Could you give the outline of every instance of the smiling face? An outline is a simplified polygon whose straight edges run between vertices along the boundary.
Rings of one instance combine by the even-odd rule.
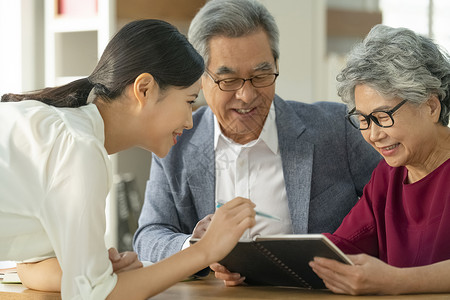
[[[244,144],[259,137],[275,94],[275,84],[261,88],[256,88],[247,80],[243,87],[236,91],[221,91],[218,86],[206,73],[202,78],[203,91],[206,101],[217,118],[223,133],[237,143]],[[250,78],[254,76],[277,72],[276,63],[272,54],[267,34],[263,30],[259,30],[243,37],[231,38],[220,36],[213,37],[209,42],[210,57],[208,69],[215,80],[219,80],[231,78]]]
[[[188,88],[183,88],[171,87],[166,90],[157,92],[157,101],[148,101],[144,109],[146,112],[145,119],[146,125],[143,129],[145,144],[140,146],[154,153],[160,157],[166,156],[173,145],[177,144],[177,137],[182,135],[184,129],[188,129],[192,128],[192,105],[197,97],[201,86],[201,81],[199,80]]]
[[[382,128],[376,125],[371,121],[369,129],[361,131],[364,139],[376,149],[384,158],[389,165],[394,167],[403,166],[423,166],[429,159],[436,144],[437,124],[436,112],[429,101],[420,105],[409,102],[407,102],[396,111],[393,115],[394,125],[388,128]],[[355,92],[355,100],[356,110],[363,114],[368,115],[374,111],[388,111],[401,102],[404,99],[387,99],[382,96],[374,89],[366,85],[356,85]]]

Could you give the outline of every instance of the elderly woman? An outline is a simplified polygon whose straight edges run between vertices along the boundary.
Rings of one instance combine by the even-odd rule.
[[[373,28],[364,41],[350,52],[347,65],[338,76],[338,93],[351,109],[347,117],[351,124],[360,130],[363,136],[384,158],[373,172],[370,182],[366,185],[363,195],[335,233],[327,235],[337,246],[350,256],[355,266],[346,265],[324,258],[316,258],[310,264],[313,269],[324,281],[327,287],[335,293],[356,294],[378,293],[383,294],[450,292],[450,239],[448,235],[450,228],[450,131],[448,127],[450,102],[450,69],[449,56],[429,39],[418,35],[410,30],[377,25]]]

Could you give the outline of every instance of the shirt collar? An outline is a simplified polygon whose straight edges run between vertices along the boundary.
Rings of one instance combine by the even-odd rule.
[[[276,122],[276,116],[275,109],[273,101],[272,101],[266,121],[258,139],[241,146],[251,146],[256,144],[260,142],[260,141],[264,142],[267,146],[274,154],[278,154],[278,138]],[[214,149],[217,149],[218,142],[220,138],[224,141],[230,144],[235,143],[223,134],[219,124],[215,115],[214,116]]]

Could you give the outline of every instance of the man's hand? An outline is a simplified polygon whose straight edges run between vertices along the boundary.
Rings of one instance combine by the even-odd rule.
[[[118,273],[134,269],[142,268],[143,264],[139,261],[136,253],[131,251],[128,251],[120,253],[115,248],[111,248],[108,250],[109,254],[109,258],[112,263],[113,268],[113,272]]]
[[[206,232],[208,227],[211,222],[213,215],[214,214],[210,214],[206,216],[201,220],[197,223],[194,229],[192,234],[192,238],[202,238],[203,236]]]
[[[245,277],[243,277],[238,273],[234,273],[230,272],[227,268],[222,265],[218,263],[214,263],[209,266],[215,273],[215,277],[224,281],[225,286],[235,286],[243,284]],[[192,234],[192,238],[202,238],[206,232],[212,220],[214,214],[209,214],[199,221],[195,227]]]
[[[215,277],[224,281],[225,286],[235,286],[240,285],[244,283],[245,277],[242,276],[238,273],[231,273],[227,268],[222,265],[218,263],[214,263],[210,265],[210,267],[215,273]]]

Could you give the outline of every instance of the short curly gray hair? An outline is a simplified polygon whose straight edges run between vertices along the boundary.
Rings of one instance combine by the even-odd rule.
[[[279,57],[279,31],[274,18],[263,4],[255,0],[210,0],[199,11],[191,22],[188,33],[188,39],[203,58],[207,65],[209,62],[209,41],[213,36],[240,37],[252,33],[260,28],[264,29],[268,37],[274,59],[277,61]]]
[[[338,94],[351,109],[355,106],[354,94],[356,85],[365,84],[376,90],[385,97],[390,98],[398,97],[419,104],[427,101],[431,95],[437,95],[441,104],[441,111],[439,122],[446,126],[449,122],[450,100],[449,90],[450,82],[450,59],[448,53],[428,38],[421,36],[406,28],[393,28],[383,25],[375,25],[364,40],[364,41],[354,47],[348,56],[346,66],[337,77],[337,83]]]

